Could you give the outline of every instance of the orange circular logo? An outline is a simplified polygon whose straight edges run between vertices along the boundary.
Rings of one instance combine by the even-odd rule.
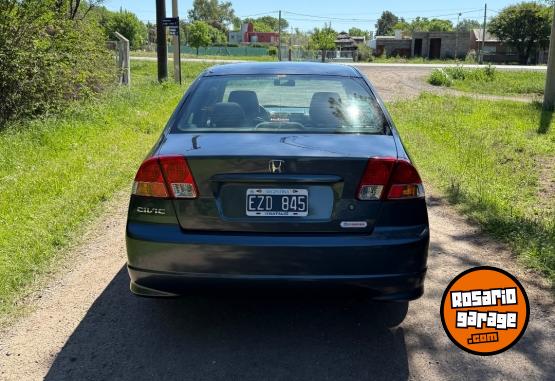
[[[508,349],[517,342],[525,332],[529,319],[530,311],[528,298],[523,287],[517,279],[506,271],[497,268],[484,266],[470,269],[458,275],[449,285],[443,295],[440,312],[443,326],[449,338],[460,348],[470,353],[484,356],[498,354]]]

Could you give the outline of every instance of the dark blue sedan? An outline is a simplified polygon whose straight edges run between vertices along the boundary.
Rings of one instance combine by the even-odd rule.
[[[392,120],[371,84],[356,68],[342,65],[307,63],[243,63],[217,66],[207,70],[196,79],[177,107],[160,138],[138,170],[133,186],[126,233],[131,292],[144,296],[178,296],[199,288],[244,286],[261,287],[268,285],[347,286],[363,291],[373,299],[404,302],[422,296],[429,240],[428,218],[422,181],[403,146]]]

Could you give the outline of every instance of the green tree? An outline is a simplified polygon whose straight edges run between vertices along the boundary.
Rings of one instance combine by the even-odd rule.
[[[457,24],[456,29],[457,31],[462,32],[470,32],[475,29],[480,29],[482,26],[480,22],[476,20],[467,19],[463,19]]]
[[[205,47],[209,45],[212,41],[212,29],[209,24],[203,21],[195,21],[189,25],[189,45],[196,48],[196,54],[199,55],[199,47]]]
[[[150,44],[155,44],[157,40],[157,34],[156,25],[150,22],[147,22],[146,26],[147,32],[147,42]]]
[[[219,45],[227,43],[227,38],[225,34],[220,30],[209,25],[209,29],[210,39],[211,44],[215,44]]]
[[[273,30],[272,26],[264,22],[260,21],[257,19],[248,18],[242,21],[245,23],[252,23],[253,25],[254,30],[258,32],[273,32]]]
[[[453,31],[453,25],[450,20],[436,19],[430,19],[423,17],[417,17],[409,23],[402,19],[397,23],[393,26],[393,30],[398,29],[409,33],[416,32],[443,31]]]
[[[322,62],[325,62],[326,55],[327,51],[335,48],[335,41],[337,34],[331,27],[326,25],[323,29],[315,28],[312,34],[311,38],[312,46],[317,49],[322,51]]]
[[[538,48],[545,48],[549,45],[549,41],[551,26],[551,8],[534,2],[525,2],[504,8],[498,15],[491,20],[488,29],[492,33],[496,35],[501,40],[505,41],[517,51],[520,64],[525,64],[529,63],[532,55]]]
[[[394,31],[393,26],[400,21],[398,17],[389,11],[384,11],[379,19],[375,25],[376,29],[376,35],[379,36],[393,35]]]
[[[236,16],[231,2],[220,2],[217,0],[193,0],[193,8],[188,11],[189,18],[194,21],[203,21],[227,34],[229,24],[234,25],[240,22]]]
[[[427,31],[433,31],[446,32],[453,31],[453,25],[451,21],[449,20],[438,19],[434,18],[435,19],[428,20]]]
[[[279,26],[278,28],[279,19],[275,17],[271,16],[265,16],[257,18],[247,18],[242,21],[246,23],[250,22],[253,23],[254,29],[255,31],[266,32],[278,32]],[[281,29],[285,30],[289,27],[289,23],[286,19],[282,18],[281,21]]]
[[[410,33],[414,32],[415,27],[416,23],[414,21],[410,23],[401,18],[392,28],[394,30],[400,30],[404,32],[408,32]]]
[[[120,33],[129,40],[131,49],[138,49],[142,47],[148,39],[149,32],[146,25],[141,21],[138,18],[135,14],[126,10],[122,10],[118,12],[109,12],[107,21],[105,23],[106,31],[110,39],[115,39],[115,31]]]
[[[370,39],[370,37],[371,33],[368,31],[366,31],[356,27],[352,27],[348,30],[348,34],[351,36],[362,36],[366,38],[366,39]]]

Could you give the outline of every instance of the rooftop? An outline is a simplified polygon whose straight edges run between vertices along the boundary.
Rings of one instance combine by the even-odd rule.
[[[345,65],[323,63],[303,62],[246,62],[244,63],[238,63],[218,65],[210,68],[204,73],[204,76],[235,75],[276,75],[280,74],[289,75],[299,75],[303,74],[314,75],[342,76],[349,77],[360,77],[359,71],[349,66]]]

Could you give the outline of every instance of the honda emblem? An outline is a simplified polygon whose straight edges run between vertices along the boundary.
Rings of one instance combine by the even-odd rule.
[[[269,171],[272,173],[282,173],[285,169],[285,162],[282,160],[270,160],[269,165]]]

